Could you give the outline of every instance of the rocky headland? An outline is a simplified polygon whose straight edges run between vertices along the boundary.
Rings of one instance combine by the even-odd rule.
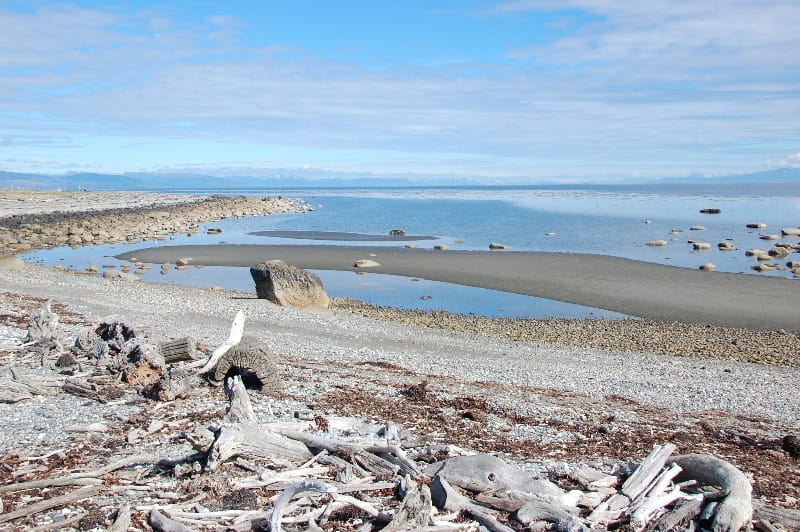
[[[10,192],[0,193],[0,251],[11,254],[62,246],[81,246],[145,240],[162,240],[175,233],[196,234],[201,223],[224,219],[308,210],[309,206],[299,200],[277,197],[224,196],[220,195],[210,196],[134,193],[130,192],[32,193]]]

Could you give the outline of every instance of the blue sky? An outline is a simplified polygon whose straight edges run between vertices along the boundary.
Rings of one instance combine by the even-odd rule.
[[[721,175],[800,165],[800,1],[727,0],[718,2],[607,0],[426,0],[192,2],[0,2],[0,170],[44,173],[137,171],[269,175],[277,169],[297,168],[326,175],[353,173],[471,176],[493,182],[542,181],[609,181],[692,175]]]

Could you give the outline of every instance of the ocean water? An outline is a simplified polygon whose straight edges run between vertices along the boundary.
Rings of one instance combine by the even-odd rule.
[[[451,249],[486,250],[490,242],[498,242],[519,250],[601,254],[690,268],[712,261],[720,271],[794,279],[791,272],[775,270],[764,275],[750,269],[756,263],[744,250],[756,247],[769,249],[774,242],[759,239],[759,234],[779,234],[782,227],[800,227],[800,183],[768,185],[664,185],[645,187],[476,187],[401,189],[242,190],[225,193],[298,197],[313,205],[313,212],[226,220],[210,224],[223,230],[221,235],[176,236],[174,240],[145,245],[244,243],[267,244],[374,245],[396,246],[408,243],[365,239],[363,235],[387,235],[391,229],[403,229],[408,234],[435,237],[414,242],[420,248],[446,243]],[[318,271],[330,295],[357,298],[375,304],[497,316],[621,317],[616,313],[507,293],[422,280],[371,274]],[[145,276],[151,280],[254,291],[247,268],[206,268],[172,272],[164,276],[152,271]],[[111,266],[118,263],[112,256],[137,247],[119,245],[88,248],[47,250],[28,254],[27,260],[82,269],[90,264]],[[325,239],[325,232],[362,234],[356,241],[342,241],[341,233]],[[711,243],[711,251],[693,251],[689,240]],[[717,243],[728,240],[734,244],[736,251],[718,251]],[[648,240],[667,240],[665,247],[647,247]],[[767,223],[767,229],[747,229],[746,223]],[[703,208],[720,208],[721,214],[700,214]],[[798,237],[782,237],[780,242],[799,243]],[[271,231],[280,232],[281,237],[252,234]],[[779,261],[800,260],[799,253]],[[705,231],[691,231],[690,226],[705,226]],[[286,238],[298,230],[303,238]],[[307,240],[308,233],[317,233],[315,240]]]

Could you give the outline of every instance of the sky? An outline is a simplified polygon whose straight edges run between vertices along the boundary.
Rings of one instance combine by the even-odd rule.
[[[381,175],[452,176],[502,183],[522,180],[607,182],[675,176],[715,176],[800,166],[800,5],[799,0],[361,0],[65,2],[0,0],[0,170],[52,174],[75,172],[189,172],[216,175],[270,175],[278,169],[299,169],[324,176],[351,172]]]

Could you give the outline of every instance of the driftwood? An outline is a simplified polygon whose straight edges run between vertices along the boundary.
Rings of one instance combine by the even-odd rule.
[[[0,514],[0,523],[3,523],[34,515],[40,512],[65,505],[75,501],[90,498],[99,493],[100,486],[87,486],[70,493],[41,501],[25,506],[4,514]]]
[[[67,393],[81,397],[94,400],[105,404],[108,401],[98,393],[99,389],[98,386],[78,378],[71,378],[66,380],[62,386],[62,390]]]
[[[679,475],[682,469],[679,465],[673,463],[671,467],[662,473],[648,491],[646,496],[640,499],[630,518],[631,527],[637,530],[643,530],[649,521],[654,512],[672,503],[680,498],[684,497],[689,498],[685,494],[680,491],[680,487],[676,486],[671,490],[667,491],[668,487],[674,478]],[[702,501],[702,495],[694,497]]]
[[[194,361],[199,358],[197,352],[195,339],[188,337],[183,337],[177,339],[164,341],[160,342],[158,346],[160,352],[165,362],[169,364],[186,361]]]
[[[25,343],[41,344],[48,344],[57,340],[57,330],[59,319],[57,314],[51,310],[52,301],[48,300],[37,312],[31,314],[27,334],[24,340]]]
[[[148,522],[156,532],[192,532],[192,529],[178,522],[167,517],[156,509],[152,509],[148,515]]]
[[[571,477],[585,489],[595,491],[604,488],[608,488],[617,485],[619,479],[612,475],[608,475],[588,466],[583,466],[574,472]]]
[[[308,448],[323,450],[348,456],[359,466],[373,474],[378,479],[390,478],[396,475],[400,467],[375,454],[368,451],[358,445],[340,441],[312,434],[290,430],[280,430],[280,433],[292,439],[304,443]]]
[[[589,530],[577,517],[567,512],[560,507],[552,503],[541,500],[532,500],[519,509],[516,515],[517,520],[526,525],[534,522],[541,521],[552,523],[555,530],[562,532],[584,532]]]
[[[753,501],[754,515],[758,520],[767,520],[771,522],[780,524],[790,530],[800,530],[800,511],[782,508],[772,507]]]
[[[291,485],[284,490],[274,505],[270,519],[270,530],[273,532],[282,532],[281,520],[288,504],[295,495],[311,491],[315,491],[321,493],[333,493],[337,490],[323,482],[314,480],[306,480]]]
[[[229,350],[241,341],[244,328],[245,317],[242,311],[239,311],[233,321],[228,339],[213,352],[201,367],[197,371],[198,374],[205,374],[215,367],[220,358]],[[197,362],[190,364],[193,367]]]
[[[665,513],[658,519],[652,523],[651,528],[657,532],[668,532],[674,530],[684,529],[688,523],[698,517],[702,510],[703,502],[696,499],[691,499],[683,501],[669,512]]]
[[[125,503],[118,510],[115,520],[109,528],[107,532],[127,532],[131,522],[130,504]]]
[[[402,502],[393,519],[383,530],[387,532],[396,532],[404,530],[420,530],[425,528],[429,524],[431,516],[431,507],[432,503],[430,490],[427,485],[419,489],[416,483],[410,476],[405,478],[408,488]]]
[[[249,398],[240,377],[236,376],[229,379],[229,394],[230,404],[225,421],[217,432],[216,437],[207,455],[206,466],[211,471],[215,470],[221,463],[230,458],[239,456],[259,459],[287,461],[293,463],[301,463],[312,457],[307,447],[302,443],[266,429],[256,423]]]
[[[471,456],[460,456],[449,459],[442,464],[434,464],[424,470],[429,474],[437,474],[447,480],[451,484],[473,492],[486,492],[496,490],[514,490],[527,492],[536,495],[543,495],[559,497],[565,494],[563,490],[548,480],[542,479],[509,465],[497,457],[487,454],[479,454]]]
[[[244,337],[238,344],[221,356],[214,369],[209,374],[209,380],[211,384],[220,384],[230,375],[240,375],[248,383],[253,383],[254,387],[265,392],[277,392],[282,390],[283,386],[279,369],[276,363],[275,355],[271,353],[264,343],[252,337]]]
[[[102,483],[97,479],[108,473],[135,464],[154,463],[158,458],[149,454],[139,454],[124,458],[100,468],[83,472],[77,472],[66,476],[48,479],[44,479],[0,486],[0,493],[19,491],[38,488],[73,485],[94,485]]]
[[[431,497],[433,503],[437,508],[453,512],[463,512],[478,522],[488,530],[498,532],[513,532],[513,530],[499,522],[491,513],[490,510],[471,501],[470,499],[459,493],[449,484],[447,480],[436,474],[430,485]]]
[[[669,443],[662,446],[656,446],[654,449],[639,465],[633,473],[622,486],[620,490],[622,494],[633,500],[640,495],[661,472],[670,454],[676,449],[675,445]]]
[[[731,464],[713,456],[705,454],[689,454],[673,457],[670,462],[678,465],[683,469],[685,477],[697,480],[701,483],[718,486],[730,492],[718,505],[712,526],[714,531],[737,531],[749,525],[753,515],[753,509],[751,499],[752,488],[749,479],[738,469]]]

